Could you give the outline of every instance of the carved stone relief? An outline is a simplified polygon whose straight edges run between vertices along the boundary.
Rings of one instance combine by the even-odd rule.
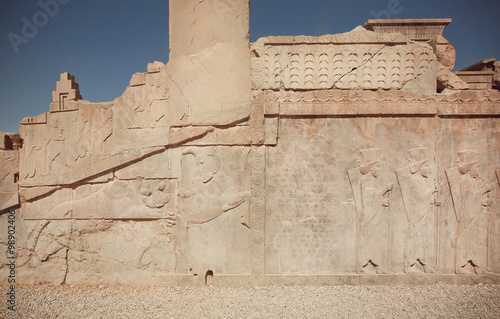
[[[428,95],[434,95],[436,84],[436,65],[437,61],[431,46],[425,44],[393,42],[383,42],[377,34],[358,28],[345,34],[352,35],[353,41],[360,41],[354,46],[348,42],[343,43],[336,39],[324,40],[320,38],[311,39],[311,43],[302,43],[293,36],[273,44],[270,39],[265,38],[252,45],[256,54],[252,61],[252,68],[256,76],[253,83],[255,89],[334,89],[403,89],[424,74],[430,71],[429,83],[418,86],[422,93]],[[366,38],[365,43],[354,37]]]
[[[489,226],[488,209],[491,205],[491,201],[487,195],[492,189],[492,185],[479,177],[479,168],[480,154],[478,149],[466,149],[458,152],[458,156],[457,167],[446,170],[446,176],[450,186],[456,218],[459,225],[456,242],[455,272],[460,273],[472,272],[477,274],[485,272],[488,265],[488,232]]]
[[[387,266],[388,236],[388,210],[391,203],[391,194],[393,186],[391,183],[384,185],[380,183],[378,179],[380,172],[380,157],[381,149],[372,148],[359,151],[364,159],[358,162],[359,166],[358,168],[348,170],[349,178],[353,194],[358,222],[358,245],[357,268],[358,272],[365,272],[374,271],[379,274],[388,273]]]
[[[0,147],[0,209],[19,204],[17,188],[20,194],[18,267],[21,283],[149,285],[192,282],[209,284],[330,283],[338,279],[353,282],[433,282],[444,278],[450,281],[480,279],[498,281],[500,269],[500,153],[498,147],[500,139],[499,90],[464,90],[468,87],[451,71],[455,52],[443,37],[429,43],[411,41],[401,33],[375,33],[359,27],[348,33],[315,37],[266,37],[248,45],[248,0],[171,1],[171,56],[167,65],[157,61],[148,65],[146,72],[133,74],[125,94],[111,102],[95,104],[82,100],[75,78],[65,72],[57,83],[49,113],[23,119],[20,131],[25,144],[19,151],[19,186],[16,177],[16,156]],[[6,250],[5,228],[0,228],[0,251]],[[0,255],[0,280],[6,273],[6,260]],[[6,222],[5,215],[0,215],[0,226]],[[447,276],[456,272],[468,276]]]
[[[13,207],[17,206],[19,203],[18,180],[19,180],[19,152],[16,150],[0,150],[0,213],[7,209]]]
[[[177,217],[178,237],[178,268],[178,272],[184,272],[201,275],[210,270],[215,273],[244,274],[250,272],[249,224],[250,174],[247,163],[249,154],[249,148],[205,147],[184,149],[182,153],[182,177],[179,183],[178,197],[180,212]]]
[[[431,150],[427,148],[422,147],[409,150],[408,166],[395,171],[401,191],[408,225],[408,232],[406,241],[405,258],[405,273],[416,273],[420,272],[431,273],[435,272],[436,264],[436,255],[435,232],[437,213],[436,205],[438,204],[437,191],[434,176],[431,176],[432,172],[431,159]]]

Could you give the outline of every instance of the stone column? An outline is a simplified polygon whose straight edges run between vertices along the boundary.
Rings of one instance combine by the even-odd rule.
[[[204,49],[211,47],[218,43],[249,44],[249,0],[170,0],[169,9],[169,29],[170,59],[185,55],[190,55],[198,53]]]

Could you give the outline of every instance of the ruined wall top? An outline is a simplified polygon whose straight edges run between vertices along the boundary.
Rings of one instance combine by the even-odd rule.
[[[370,19],[365,24],[366,29],[379,33],[400,33],[412,40],[419,41],[428,41],[434,38],[442,35],[443,29],[453,20],[449,19]]]

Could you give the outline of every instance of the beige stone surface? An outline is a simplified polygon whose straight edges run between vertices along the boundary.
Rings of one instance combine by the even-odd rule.
[[[8,138],[6,134],[1,131],[0,132],[0,150],[5,150],[6,148],[7,137]]]
[[[175,235],[175,230],[169,222],[164,220],[144,222],[124,221],[107,221],[90,220],[73,222],[70,249],[68,256],[68,273],[65,283],[79,285],[89,285],[110,282],[122,284],[160,285],[166,277],[175,273],[176,256],[175,247],[176,240]],[[138,238],[137,234],[149,234]]]
[[[452,71],[455,65],[456,59],[456,51],[453,46],[449,42],[449,41],[442,36],[438,36],[428,42],[432,46],[437,58],[438,62],[442,64],[446,68],[451,71]]]
[[[189,106],[192,125],[229,125],[248,118],[251,98],[250,81],[250,52],[247,44],[218,43],[213,46],[202,50],[198,54],[190,56],[181,56],[170,60],[166,67],[169,75],[179,89],[179,93]]]
[[[452,19],[370,19],[365,24],[365,28],[372,30],[378,33],[400,33],[412,40],[423,41],[427,41],[442,35],[443,29],[452,22]]]
[[[249,223],[250,186],[251,181],[248,167],[249,153],[248,148],[238,147],[230,148],[221,146],[217,147],[187,148],[182,151],[182,176],[179,183],[178,197],[179,203],[179,212],[177,216],[177,238],[178,248],[177,273],[182,274],[195,274],[204,276],[209,270],[216,274],[250,274]]]
[[[369,31],[361,26],[343,34],[318,36],[268,36],[248,46],[248,0],[170,1],[170,62],[149,62],[144,71],[133,75],[123,95],[110,102],[92,103],[82,100],[75,77],[65,72],[58,81],[48,113],[22,119],[19,136],[0,133],[0,209],[16,208],[16,218],[19,283],[92,285],[111,284],[140,285],[272,285],[391,284],[500,282],[500,94],[486,77],[499,73],[493,59],[484,60],[467,68],[468,82],[451,72],[455,59],[455,49],[440,35],[447,20],[388,21],[388,30]],[[8,215],[0,214],[0,280],[7,277]]]
[[[16,150],[0,150],[0,213],[19,204],[18,182],[19,176],[19,152]]]
[[[436,83],[436,57],[429,45],[425,44],[403,42],[395,35],[389,39],[373,32],[368,31],[362,28],[357,28],[339,38],[333,38],[329,41],[324,38],[311,38],[308,43],[301,43],[299,38],[290,37],[288,43],[265,38],[259,40],[251,46],[254,53],[252,60],[252,88],[257,89],[290,89],[294,90],[331,89],[406,89],[428,95],[434,95]]]
[[[169,38],[170,60],[182,56],[196,54],[219,43],[248,44],[249,38],[249,0],[216,0],[210,1],[188,0],[171,0],[169,7]]]
[[[56,84],[56,91],[53,91],[52,94],[53,100],[49,107],[51,112],[56,112],[76,110],[78,109],[78,103],[69,103],[73,101],[83,100],[79,90],[79,86],[76,82],[74,76],[66,72],[61,74],[60,79]]]
[[[437,89],[441,92],[442,90],[444,94],[448,90],[463,90],[471,88],[466,82],[454,73],[440,63],[438,61],[437,68]],[[489,88],[485,87],[485,89],[491,89],[491,85]]]

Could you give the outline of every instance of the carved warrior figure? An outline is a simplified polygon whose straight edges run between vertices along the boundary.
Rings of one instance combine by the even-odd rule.
[[[243,203],[249,196],[248,192],[240,192],[230,187],[227,181],[221,176],[215,177],[220,167],[220,160],[212,153],[207,156],[203,156],[199,150],[189,149],[183,152],[183,155],[193,155],[196,159],[196,163],[199,169],[199,181],[191,181],[195,183],[191,189],[181,189],[178,196],[184,199],[191,198],[195,198],[186,207],[184,211],[187,214],[183,216],[188,227],[194,225],[206,223],[216,218],[222,214],[237,207]]]
[[[479,163],[479,151],[475,149],[469,149],[458,152],[459,159],[457,162],[458,166],[445,171],[451,191],[456,218],[459,225],[456,243],[455,272],[460,273],[473,272],[477,274],[484,273],[487,265],[488,235],[488,207],[492,205],[486,194],[492,190],[491,184],[486,183],[478,177]],[[465,267],[469,265],[473,268]]]
[[[381,187],[380,182],[378,179],[380,171],[380,157],[381,149],[373,149],[360,150],[364,162],[358,161],[359,167],[357,168],[348,170],[348,174],[352,189],[358,221],[358,251],[357,266],[358,272],[366,272],[373,267],[378,274],[389,272],[381,266],[388,248],[383,243],[388,241],[388,230],[387,217],[384,215],[390,204],[390,195],[393,185],[390,183]]]
[[[409,151],[408,167],[396,171],[408,222],[408,233],[406,245],[405,262],[405,273],[419,272],[420,268],[426,273],[430,273],[434,272],[435,258],[435,223],[436,219],[435,208],[437,201],[436,195],[437,191],[433,178],[429,178],[431,173],[431,167],[429,163],[429,148],[416,148]]]
[[[221,261],[200,258],[199,254],[192,253],[198,249],[222,249],[224,254],[228,253],[225,247],[214,247],[227,237],[229,232],[234,230],[224,230],[224,232],[218,232],[208,241],[205,233],[209,228],[203,228],[204,224],[216,219],[221,220],[223,214],[231,212],[250,198],[249,192],[241,191],[242,185],[235,181],[233,176],[228,176],[223,173],[219,173],[221,162],[214,147],[193,149],[189,148],[182,152],[183,157],[182,162],[183,177],[180,183],[178,195],[180,199],[180,210],[178,226],[178,250],[187,262],[190,273],[199,274],[209,269],[216,270]],[[248,209],[241,209],[240,224],[248,226]],[[238,216],[226,215],[229,220]],[[226,159],[225,164],[231,163],[231,159]],[[203,234],[200,238],[200,228]],[[239,256],[231,255],[236,258]]]

